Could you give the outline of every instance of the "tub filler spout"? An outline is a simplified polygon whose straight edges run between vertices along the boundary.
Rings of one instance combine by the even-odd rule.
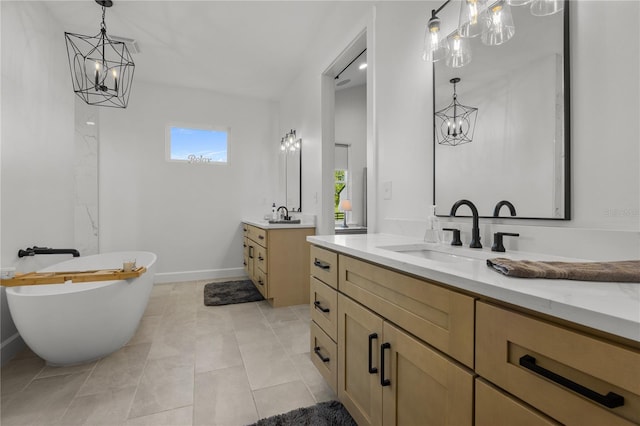
[[[32,256],[42,254],[70,254],[74,257],[80,257],[79,251],[75,249],[54,249],[46,247],[42,247],[34,246],[35,247],[30,247],[25,250],[20,249],[18,252],[18,257],[21,258],[27,256]]]

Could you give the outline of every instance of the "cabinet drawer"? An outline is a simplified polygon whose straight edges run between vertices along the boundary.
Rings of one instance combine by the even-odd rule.
[[[328,383],[334,392],[337,392],[337,345],[326,333],[312,321],[310,327],[311,349],[311,358],[313,363]]]
[[[444,288],[426,281],[414,278],[340,254],[339,261],[339,290],[431,345],[451,356],[467,366],[473,368],[474,358],[474,298]]]
[[[266,249],[259,245],[256,246],[256,251],[255,258],[256,266],[262,270],[265,274],[268,274],[268,266],[267,257],[268,253],[267,249]]]
[[[618,425],[640,423],[640,351],[613,343],[528,316],[482,302],[477,302],[476,355],[476,372],[520,399],[564,424]]]
[[[268,275],[258,268],[255,268],[255,278],[254,282],[256,286],[264,298],[268,300]],[[253,260],[257,262],[257,258]]]
[[[310,277],[311,301],[311,319],[326,332],[333,341],[337,341],[337,291],[333,289],[314,277]]]
[[[311,274],[333,288],[337,288],[338,276],[338,257],[336,253],[315,246],[311,246],[310,257],[310,268]]]
[[[251,225],[247,225],[248,227],[248,237],[254,241],[258,244],[266,248],[267,246],[267,231],[263,229]]]
[[[483,380],[478,378],[475,382],[475,426],[510,426],[514,425],[523,426],[559,426],[560,424],[554,421],[543,414],[497,389]]]

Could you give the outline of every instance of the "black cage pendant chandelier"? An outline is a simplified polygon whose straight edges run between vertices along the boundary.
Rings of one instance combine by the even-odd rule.
[[[473,138],[478,108],[466,106],[459,103],[457,99],[456,86],[461,80],[457,77],[450,80],[453,85],[453,99],[450,105],[443,109],[435,113],[436,136],[439,144],[454,146],[471,142]]]
[[[113,5],[112,0],[95,0],[102,8],[102,20],[99,34],[92,36],[88,36],[65,32],[67,50],[74,92],[88,104],[91,105],[126,108],[128,103],[134,72],[135,65],[129,51],[124,42],[111,40],[107,34],[105,19],[106,8]]]

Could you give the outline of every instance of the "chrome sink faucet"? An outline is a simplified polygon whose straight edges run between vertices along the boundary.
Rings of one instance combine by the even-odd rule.
[[[473,217],[472,235],[472,239],[470,243],[470,248],[483,248],[480,242],[479,225],[479,217],[477,209],[475,205],[471,201],[464,199],[458,201],[452,206],[450,214],[451,217],[455,217],[457,211],[459,207],[463,205],[467,205],[471,210]]]

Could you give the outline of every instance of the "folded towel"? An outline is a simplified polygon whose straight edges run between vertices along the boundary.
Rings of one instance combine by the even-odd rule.
[[[601,262],[567,262],[515,260],[504,258],[487,259],[487,265],[493,269],[505,275],[513,277],[530,278],[563,279],[589,281],[626,282],[640,283],[640,260]]]

